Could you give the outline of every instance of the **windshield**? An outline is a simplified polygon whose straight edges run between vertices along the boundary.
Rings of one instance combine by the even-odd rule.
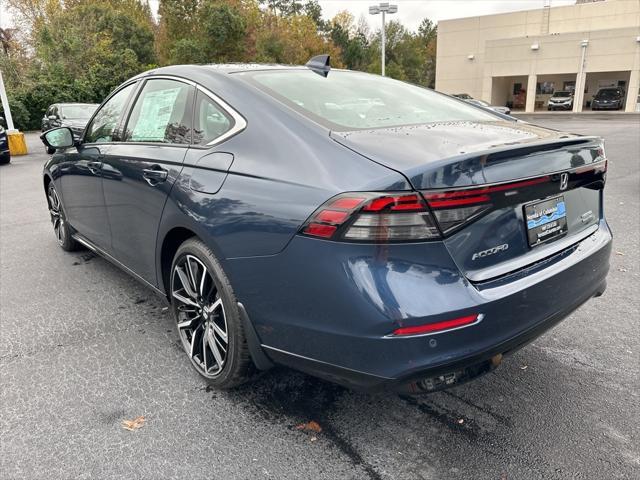
[[[571,96],[571,92],[565,91],[556,91],[558,92],[554,92],[553,96],[556,97],[569,97]]]
[[[60,107],[62,118],[69,119],[89,119],[96,109],[97,105],[88,104],[86,105],[65,105]]]
[[[280,100],[306,116],[334,130],[364,129],[448,121],[495,121],[497,117],[468,105],[464,102],[434,92],[430,90],[380,76],[357,72],[332,70],[326,78],[309,70],[273,70],[269,71],[242,72],[238,75],[248,76],[252,84],[268,94]]]
[[[620,93],[619,90],[613,89],[607,89],[603,90],[597,91],[596,98],[609,99],[615,98],[619,96]]]

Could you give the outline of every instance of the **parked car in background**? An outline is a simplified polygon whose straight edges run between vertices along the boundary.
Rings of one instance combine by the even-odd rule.
[[[599,89],[598,91],[591,101],[591,110],[604,110],[608,109],[613,110],[619,110],[624,108],[625,91],[618,87],[608,87]]]
[[[548,111],[557,110],[573,110],[574,91],[555,91],[549,99],[548,102]]]
[[[365,389],[392,389],[411,394],[427,393],[459,384],[493,370],[510,353],[532,341],[592,297],[604,293],[612,239],[602,207],[607,165],[602,138],[565,133],[534,126],[408,83],[357,71],[329,70],[325,61],[311,61],[312,68],[268,65],[175,65],[140,74],[115,89],[94,115],[78,143],[66,126],[41,135],[56,151],[43,167],[43,185],[57,242],[64,251],[86,246],[114,263],[169,300],[177,336],[194,369],[215,387],[230,388],[250,379],[253,371],[281,363],[347,386]],[[580,337],[579,325],[566,327]],[[565,375],[549,372],[549,379]]]
[[[8,138],[7,133],[5,129],[5,122],[3,117],[0,117],[0,164],[6,164],[10,163],[11,158],[10,153],[8,142]]]
[[[87,123],[99,105],[98,104],[76,103],[57,103],[49,106],[41,122],[41,128],[42,132],[58,127],[69,127],[72,131],[76,139],[80,138]],[[53,153],[53,149],[47,148],[47,153]]]
[[[473,97],[466,93],[461,93],[459,94],[454,94],[451,96],[465,100],[473,99]]]
[[[465,99],[465,101],[474,105],[478,106],[495,111],[502,114],[510,115],[511,111],[508,107],[500,106],[494,106],[485,101],[471,98],[472,99]]]

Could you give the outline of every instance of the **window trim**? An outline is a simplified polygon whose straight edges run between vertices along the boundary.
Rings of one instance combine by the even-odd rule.
[[[131,85],[134,85],[134,89],[127,98],[122,113],[128,117],[131,104],[131,100],[138,90],[139,86],[139,78],[135,78],[120,86],[109,94],[96,109],[84,128],[81,141],[81,145],[108,145],[118,143],[113,141],[107,142],[89,142],[85,141],[89,131],[89,127],[93,122],[98,113],[102,110],[103,106],[113,97],[118,93]],[[119,132],[122,122],[122,117],[121,117],[114,128],[114,132]]]
[[[215,138],[206,144],[202,145],[191,145],[196,148],[207,148],[223,142],[245,129],[247,125],[247,122],[244,117],[223,100],[212,92],[198,84],[196,86],[196,90],[201,92],[210,99],[223,110],[233,119],[234,123],[232,127],[221,135]],[[194,109],[194,115],[195,113],[195,107]]]
[[[246,129],[247,125],[247,119],[236,110],[228,103],[205,87],[191,80],[181,77],[173,75],[152,75],[139,76],[135,77],[110,94],[99,106],[87,123],[87,127],[93,122],[94,118],[101,109],[104,104],[108,101],[117,93],[128,86],[137,83],[130,97],[128,98],[123,112],[124,114],[116,128],[118,131],[127,124],[135,101],[147,80],[154,79],[164,79],[180,81],[195,87],[194,103],[192,106],[192,117],[195,112],[195,101],[197,97],[197,92],[200,91],[207,96],[229,115],[232,117],[235,123],[231,129],[204,145],[184,144],[128,142],[116,141],[99,143],[98,145],[114,144],[151,145],[156,146],[160,145],[170,147],[204,149],[208,149],[225,141]],[[84,142],[89,128],[84,129],[82,141],[82,145],[93,145],[98,143]]]

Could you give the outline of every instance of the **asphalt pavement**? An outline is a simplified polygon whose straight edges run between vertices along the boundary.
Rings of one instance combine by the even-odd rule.
[[[35,133],[27,135],[30,153],[0,168],[0,479],[144,478],[217,479],[640,479],[640,262],[640,115],[537,115],[523,118],[548,127],[605,137],[609,166],[606,194],[606,213],[615,236],[608,291],[602,297],[591,300],[554,329],[509,358],[496,371],[470,383],[418,399],[405,399],[391,393],[372,395],[357,393],[281,367],[265,374],[254,383],[229,392],[212,391],[194,373],[178,342],[165,302],[110,263],[86,251],[66,253],[57,246],[48,217],[40,172],[47,157]],[[132,432],[122,428],[122,421],[145,416],[144,426]],[[308,421],[316,421],[322,432],[296,428]]]

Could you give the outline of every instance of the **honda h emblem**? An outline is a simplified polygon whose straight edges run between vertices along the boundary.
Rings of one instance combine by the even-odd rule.
[[[568,184],[569,174],[567,173],[562,173],[560,176],[560,190],[563,191],[567,189]]]

